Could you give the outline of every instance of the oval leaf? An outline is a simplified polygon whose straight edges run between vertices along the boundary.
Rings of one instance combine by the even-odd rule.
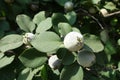
[[[55,50],[59,48],[59,47],[62,43],[61,40],[57,34],[53,32],[44,32],[40,34],[35,36],[35,39],[32,40],[31,43],[33,46],[33,47],[42,52],[50,52]]]
[[[58,25],[59,31],[62,36],[64,36],[70,32],[72,31],[72,27],[67,23],[59,23]]]
[[[13,61],[15,56],[8,57],[6,56],[1,58],[0,59],[0,69],[6,66],[7,65],[8,65]]]
[[[52,26],[52,22],[51,18],[47,18],[46,20],[41,21],[36,30],[36,33],[40,33],[45,31],[51,28]]]
[[[23,40],[22,42],[23,39],[22,36],[15,34],[10,34],[12,35],[8,35],[1,39],[0,42],[0,51],[4,52],[9,50],[14,49],[19,47],[23,44]]]
[[[34,23],[38,25],[40,22],[46,19],[45,15],[45,11],[42,11],[38,13],[34,16],[33,21]]]
[[[98,37],[94,35],[87,34],[85,35],[84,36],[84,40],[86,41],[84,41],[86,45],[90,47],[94,52],[99,52],[103,50],[104,48],[103,44],[101,42]]]
[[[45,53],[42,53],[32,48],[25,50],[19,57],[20,61],[27,67],[35,68],[40,66],[44,64],[47,60],[47,57]]]
[[[76,22],[76,18],[77,18],[76,14],[73,10],[72,12],[68,12],[65,16],[70,24],[72,25]]]
[[[68,1],[70,0],[55,0],[59,5],[64,6],[64,4]]]
[[[17,24],[18,24],[21,29],[27,32],[31,32],[35,29],[35,25],[32,21],[29,16],[22,14],[20,15],[18,15],[16,19]]]
[[[66,66],[64,67],[60,75],[60,80],[83,80],[83,71],[81,67],[82,66],[80,66],[77,64],[71,64],[73,65]]]
[[[68,21],[64,15],[60,13],[54,13],[52,16],[52,22],[54,26],[57,26],[59,22],[68,22]]]
[[[84,67],[88,67],[92,66],[95,62],[96,57],[95,56],[93,52],[83,49],[84,50],[81,50],[78,54],[77,59],[78,63]]]
[[[58,58],[62,60],[62,64],[65,65],[69,65],[73,63],[74,63],[75,59],[76,61],[75,54],[77,53],[73,52],[70,52],[68,49],[64,48],[59,48],[57,52],[56,51]]]

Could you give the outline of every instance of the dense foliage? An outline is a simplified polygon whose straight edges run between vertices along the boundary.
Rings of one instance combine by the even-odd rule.
[[[0,0],[0,80],[120,80],[120,23],[120,0]]]

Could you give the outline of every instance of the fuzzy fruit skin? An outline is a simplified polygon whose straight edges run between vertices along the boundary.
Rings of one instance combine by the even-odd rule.
[[[73,10],[73,6],[74,6],[72,2],[70,1],[66,2],[64,5],[64,9],[68,12]]]
[[[83,42],[83,37],[81,33],[75,32],[71,32],[67,34],[64,39],[64,44],[65,48],[66,48],[70,51],[78,51],[83,47],[84,43],[83,44],[84,40]]]
[[[23,41],[26,45],[27,44],[36,36],[32,33],[26,33],[23,37]]]
[[[53,55],[49,58],[48,63],[48,65],[53,69],[58,69],[61,64],[61,60],[56,56],[58,55]]]
[[[103,8],[103,9],[100,10],[100,13],[104,16],[108,14],[108,11],[107,10]]]

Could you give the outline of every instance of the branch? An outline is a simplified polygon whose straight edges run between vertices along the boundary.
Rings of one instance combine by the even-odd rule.
[[[114,12],[109,14],[103,15],[105,17],[109,17],[115,15],[120,14],[120,11],[116,11],[118,12]]]
[[[76,9],[76,12],[80,12],[81,11],[86,14],[90,17],[96,22],[97,22],[97,24],[101,27],[99,28],[104,29],[102,25],[97,18],[96,18],[87,11],[81,8],[80,7],[77,11]]]

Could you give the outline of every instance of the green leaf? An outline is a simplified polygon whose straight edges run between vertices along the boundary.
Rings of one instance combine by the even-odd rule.
[[[68,51],[65,55],[62,60],[62,64],[65,65],[69,65],[75,62],[76,59],[75,54],[77,53],[72,53]]]
[[[2,20],[1,22],[0,20],[0,31],[6,31],[10,29],[10,25],[9,24],[6,20]]]
[[[17,79],[18,80],[31,80],[33,79],[28,79],[28,77],[30,73],[30,68],[26,68],[22,70],[19,75]]]
[[[62,71],[60,75],[60,80],[83,80],[83,71],[81,67],[82,66],[80,66],[77,64],[71,64],[73,65],[65,66],[62,70]]]
[[[65,15],[65,16],[70,24],[73,25],[76,21],[77,16],[75,12],[73,11],[69,12]]]
[[[71,52],[67,49],[65,48],[62,48],[58,49],[57,53],[56,51],[58,58],[62,60],[62,64],[65,65],[69,65],[75,62],[76,59],[75,56],[76,53],[75,52]]]
[[[48,66],[44,65],[41,70],[41,78],[44,80],[48,80],[48,76],[47,67]]]
[[[103,7],[112,11],[116,9],[117,9],[115,4],[111,2],[107,2],[107,4]]]
[[[10,34],[12,35],[8,35],[4,37],[0,40],[0,51],[4,52],[9,50],[14,49],[20,47],[23,43],[22,39],[23,40],[22,36],[15,34]]]
[[[95,57],[94,53],[85,49],[81,50],[80,50],[78,54],[77,59],[78,63],[84,67],[88,67],[92,66],[95,62],[96,57]]]
[[[79,29],[75,27],[72,27],[72,30],[76,32],[81,33]]]
[[[38,13],[34,16],[33,21],[35,24],[39,25],[40,22],[46,19],[45,15],[45,11],[42,11]]]
[[[105,43],[109,40],[108,31],[106,30],[102,30],[100,34],[101,40]]]
[[[52,22],[51,18],[48,18],[40,22],[36,30],[36,33],[41,33],[51,28],[52,26]]]
[[[12,64],[12,60],[13,61],[15,56],[10,56],[12,57],[3,56],[5,57],[0,58],[0,69],[10,64],[11,62]]]
[[[103,50],[104,48],[104,47],[100,40],[97,36],[88,34],[87,34],[85,35],[84,36],[84,40],[85,44],[91,48],[94,52],[99,52]]]
[[[14,66],[10,65],[9,65],[1,69],[0,70],[0,80],[15,80],[16,76],[15,69],[14,68],[15,64]],[[0,64],[1,64],[1,63],[0,62]]]
[[[120,39],[118,39],[118,45],[120,45]]]
[[[118,64],[118,69],[120,72],[120,61]]]
[[[16,21],[20,28],[25,31],[28,32],[32,32],[35,28],[35,24],[34,24],[29,16],[22,14],[20,16],[19,14],[16,18]]]
[[[17,80],[32,80],[34,76],[34,75],[41,69],[37,68],[32,71],[32,69],[30,68],[26,68],[24,69],[20,72],[18,77]]]
[[[93,4],[97,4],[102,0],[91,0]]]
[[[116,49],[115,48],[110,41],[107,41],[105,44],[105,49],[104,49],[107,54],[111,55],[116,53]]]
[[[19,57],[20,61],[27,67],[34,68],[41,66],[47,61],[47,57],[45,53],[42,53],[38,51],[33,48],[32,48],[25,50]]]
[[[61,13],[54,13],[52,16],[52,22],[54,26],[57,26],[59,22],[68,22],[68,21],[65,16]]]
[[[64,5],[67,1],[71,1],[69,0],[55,0],[59,5],[64,6]]]
[[[58,25],[59,31],[62,36],[64,36],[70,32],[72,31],[72,27],[67,23],[59,23]]]
[[[40,34],[35,36],[35,39],[32,40],[31,43],[33,46],[33,47],[42,52],[50,52],[55,50],[59,48],[62,43],[60,38],[56,33],[52,32],[51,32],[47,31],[49,32],[44,32]]]
[[[0,60],[4,55],[4,53],[0,52]]]

